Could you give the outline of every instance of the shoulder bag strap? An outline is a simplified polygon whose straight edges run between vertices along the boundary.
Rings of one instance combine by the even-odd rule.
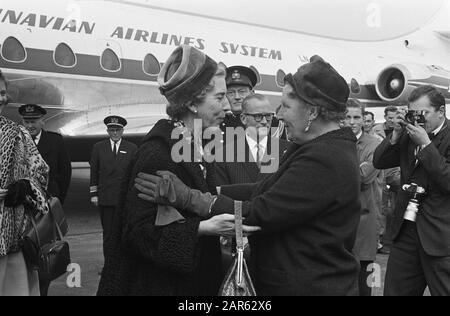
[[[234,201],[235,215],[235,224],[237,249],[238,263],[237,269],[238,273],[237,277],[237,281],[238,287],[242,285],[243,277],[243,273],[244,251],[243,233],[242,207],[242,201]]]

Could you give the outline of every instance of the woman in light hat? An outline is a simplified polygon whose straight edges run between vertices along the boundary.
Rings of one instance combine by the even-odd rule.
[[[20,126],[0,115],[0,144],[1,151],[0,156],[0,296],[39,296],[39,283],[37,271],[28,271],[20,245],[20,241],[25,232],[30,228],[31,224],[30,216],[35,216],[38,212],[45,213],[49,211],[45,191],[47,187],[49,168],[39,153],[29,133],[24,127]],[[0,114],[4,110],[9,100],[7,92],[7,83],[0,70]]]
[[[250,238],[253,273],[257,294],[262,295],[358,295],[358,272],[359,264],[352,252],[361,211],[359,195],[360,189],[359,164],[357,158],[356,137],[350,128],[340,128],[339,122],[345,117],[349,89],[347,83],[331,66],[318,56],[314,56],[309,63],[299,68],[297,72],[286,76],[279,116],[285,123],[292,145],[282,158],[277,172],[256,185],[239,185],[223,187],[220,195],[204,199],[204,203],[191,210],[202,216],[209,216],[233,211],[234,200],[244,200],[243,211],[247,225],[261,226],[261,232]],[[185,185],[174,175],[162,170],[163,178],[151,175],[140,176],[140,184],[144,194],[142,198],[180,208],[187,205],[186,201],[199,194]]]
[[[183,45],[175,50],[164,65],[158,79],[161,92],[168,101],[167,110],[170,119],[158,121],[146,137],[129,169],[121,197],[119,217],[115,221],[112,242],[108,248],[98,294],[103,295],[218,295],[221,280],[221,252],[219,242],[219,233],[233,233],[233,216],[222,215],[206,220],[196,214],[182,209],[171,208],[144,201],[138,197],[138,191],[134,186],[134,180],[140,172],[155,174],[157,170],[170,170],[186,183],[202,193],[217,194],[215,186],[213,166],[201,159],[199,163],[193,160],[193,156],[202,157],[203,151],[202,139],[189,142],[188,147],[192,149],[192,161],[175,162],[172,151],[179,138],[172,139],[172,134],[175,129],[185,132],[184,139],[197,139],[191,134],[201,134],[207,128],[218,128],[225,116],[224,110],[228,105],[226,97],[225,72],[209,57],[193,47]],[[193,130],[201,126],[203,130]]]

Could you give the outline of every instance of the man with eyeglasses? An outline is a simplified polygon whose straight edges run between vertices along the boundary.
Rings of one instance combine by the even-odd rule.
[[[233,161],[229,161],[229,157],[225,157],[225,161],[216,163],[216,181],[218,186],[240,183],[252,183],[261,180],[267,172],[261,167],[267,159],[266,154],[279,161],[280,156],[287,146],[287,142],[270,136],[271,123],[274,117],[274,113],[268,99],[264,95],[258,94],[251,94],[244,99],[242,103],[242,112],[240,116],[241,122],[245,130],[245,142],[236,141],[225,145],[225,153],[234,152]],[[275,150],[279,147],[276,153],[272,152],[272,146]],[[272,172],[277,170],[268,170]],[[245,144],[244,148],[241,144]],[[277,146],[274,146],[275,142]]]
[[[90,162],[91,170],[90,183],[91,203],[98,207],[100,214],[103,231],[103,247],[105,252],[105,247],[111,235],[112,224],[120,190],[121,181],[125,174],[128,165],[137,150],[137,145],[122,139],[124,128],[127,124],[126,120],[119,116],[110,116],[104,119],[104,123],[107,127],[107,132],[109,135],[109,139],[98,143],[94,145]]]
[[[242,112],[240,116],[241,123],[245,129],[245,142],[236,141],[227,143],[224,149],[224,153],[234,152],[233,161],[216,162],[216,185],[219,186],[243,183],[254,183],[261,180],[266,176],[276,171],[280,160],[283,153],[287,147],[287,141],[276,137],[270,137],[270,131],[271,125],[274,115],[269,100],[264,95],[258,94],[252,94],[244,98],[241,106]],[[235,243],[225,237],[220,240],[222,244],[223,264],[224,267],[229,267],[235,247]],[[276,164],[275,169],[264,169],[264,164],[268,161]],[[249,257],[249,248],[246,248],[245,256]]]
[[[227,115],[221,127],[222,131],[225,132],[227,127],[244,127],[240,116],[242,112],[242,105],[245,98],[255,93],[254,88],[258,83],[258,78],[256,73],[251,68],[243,66],[232,66],[227,68],[226,73],[227,97],[230,103],[231,111]],[[274,128],[272,136],[278,137],[286,139],[286,135],[283,122],[273,117],[270,127]],[[226,135],[224,137],[225,140]]]

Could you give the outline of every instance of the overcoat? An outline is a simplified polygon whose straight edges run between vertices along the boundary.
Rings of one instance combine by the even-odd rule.
[[[199,223],[203,219],[194,214],[181,210],[177,210],[186,219],[164,226],[155,226],[158,205],[137,198],[138,191],[134,186],[134,180],[139,172],[154,174],[159,170],[168,170],[175,174],[186,184],[192,188],[216,194],[213,165],[202,162],[203,170],[199,162],[175,162],[172,158],[171,151],[177,140],[171,139],[172,130],[179,124],[168,120],[160,120],[145,138],[130,166],[122,187],[121,198],[115,220],[111,241],[107,246],[106,258],[98,293],[100,295],[198,296],[218,294],[222,279],[221,256],[219,237],[205,236],[198,236]]]
[[[356,148],[356,137],[348,127],[322,135],[302,145],[292,144],[283,158],[278,171],[261,182],[253,185],[239,185],[222,187],[222,191],[212,209],[214,215],[232,210],[235,200],[243,200],[243,214],[246,219],[245,224],[260,226],[263,231],[249,238],[252,251],[252,262],[255,269],[253,274],[258,295],[358,295],[359,263],[352,252],[360,217],[360,178]]]

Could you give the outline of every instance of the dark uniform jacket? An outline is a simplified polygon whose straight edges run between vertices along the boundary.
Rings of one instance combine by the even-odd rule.
[[[418,153],[416,164],[415,150],[416,146],[405,132],[394,146],[390,142],[391,137],[386,138],[374,153],[374,167],[382,169],[400,166],[401,172],[401,185],[415,183],[424,188],[427,192],[422,202],[416,221],[417,229],[421,244],[427,254],[431,256],[450,256],[450,250],[450,134],[449,121],[446,120],[441,130],[433,139],[431,144],[427,146]],[[400,189],[399,192],[393,218],[394,236],[397,237],[403,222],[403,217],[410,198],[408,193]]]
[[[102,141],[94,145],[90,162],[91,172],[90,183],[92,196],[98,196],[100,206],[117,206],[121,182],[125,174],[126,169],[137,149],[136,145],[123,139],[122,140],[116,156],[112,150],[110,139]]]
[[[221,124],[220,128],[224,134],[225,132],[226,132],[226,128],[229,127],[235,128],[240,127],[245,128],[241,120],[240,115],[230,114],[231,115],[226,115],[226,116],[223,123]],[[272,133],[272,136],[281,138],[282,139],[287,140],[287,136],[285,127],[284,123],[279,120],[275,117],[272,119],[271,128],[271,133],[273,128],[275,128],[274,133]],[[225,144],[226,144],[231,141],[231,137],[227,140],[226,134],[225,133],[223,137],[223,139]]]
[[[187,162],[175,163],[171,156],[171,149],[177,141],[170,138],[175,125],[174,121],[160,120],[146,137],[129,169],[121,196],[118,215],[115,219],[111,242],[107,247],[107,254],[98,295],[127,295],[170,296],[179,295],[184,296],[217,295],[222,280],[221,273],[221,255],[218,237],[205,236],[199,237],[198,232],[199,224],[202,219],[194,214],[182,210],[178,210],[186,220],[163,226],[155,226],[158,208],[156,204],[139,199],[134,184],[134,180],[139,172],[154,174],[159,170],[167,170],[173,172],[186,184],[192,188],[216,194],[213,165],[205,163],[206,179],[198,162]]]
[[[352,252],[361,211],[360,196],[360,178],[356,148],[356,137],[348,127],[323,135],[302,145],[292,144],[283,157],[279,170],[259,183],[252,185],[245,184],[222,187],[222,191],[212,209],[213,215],[233,210],[234,200],[243,200],[243,214],[246,219],[245,224],[261,226],[262,232],[249,237],[252,252],[252,263],[255,268],[254,277],[257,294],[264,295],[358,295],[358,276],[359,264]]]
[[[71,179],[72,171],[70,158],[65,146],[64,143],[63,137],[59,134],[42,130],[42,133],[37,147],[39,152],[50,168],[48,191],[52,196],[59,198],[63,204],[67,194]]]
[[[239,154],[238,148],[239,144],[238,142],[230,143],[225,146],[225,154],[232,150],[234,154],[233,162],[220,162],[216,163],[216,182],[218,186],[242,183],[254,183],[260,181],[270,173],[261,173],[258,165],[254,160],[252,155],[246,138],[244,138],[245,144],[245,151],[243,157],[245,161],[238,162]],[[272,173],[276,171],[283,154],[287,147],[287,141],[278,138],[276,139],[272,139],[272,143],[268,138],[266,152],[278,162],[277,167]],[[279,141],[278,151],[276,154],[272,152],[271,144],[276,141]],[[227,156],[220,154],[222,158]]]

